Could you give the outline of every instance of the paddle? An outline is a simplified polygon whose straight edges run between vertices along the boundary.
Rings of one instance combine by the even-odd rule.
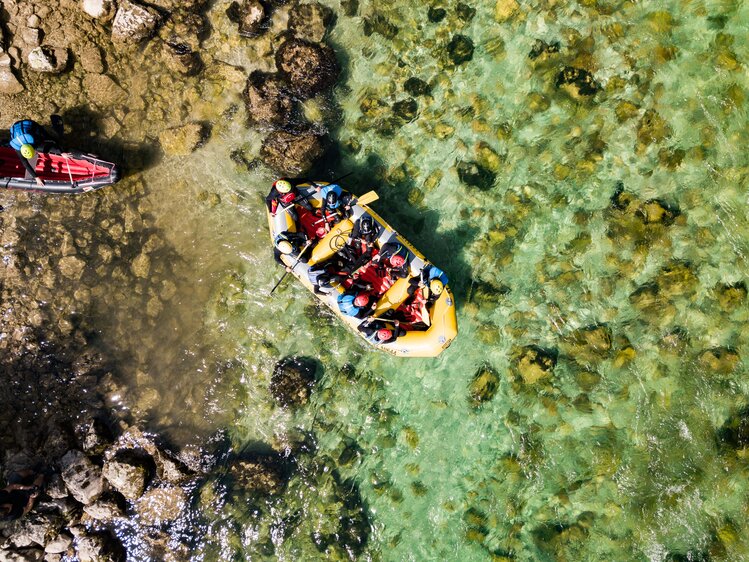
[[[289,270],[287,270],[270,291],[270,296],[272,294],[285,278],[288,273],[294,269],[301,259],[308,248],[312,246],[312,241],[307,241],[304,247],[300,253],[296,260]]]
[[[314,191],[302,197],[296,198],[292,203],[287,206],[282,207],[282,212],[286,211],[290,208],[295,204],[306,200],[318,191]],[[333,180],[328,184],[334,184],[343,179],[353,174],[353,172],[350,172]],[[310,182],[314,187],[319,187],[319,184],[314,181],[315,180],[310,180]]]

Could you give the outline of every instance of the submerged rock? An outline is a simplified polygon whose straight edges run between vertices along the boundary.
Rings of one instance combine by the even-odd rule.
[[[747,288],[744,282],[727,285],[723,284],[716,287],[716,291],[719,305],[723,311],[730,312],[738,308],[747,299]]]
[[[261,149],[261,158],[269,166],[281,174],[293,177],[301,177],[310,170],[315,160],[321,156],[324,150],[322,137],[311,131],[295,134],[282,131],[274,131],[264,140]]]
[[[456,34],[451,39],[446,48],[449,59],[453,65],[458,66],[471,60],[473,55],[474,49],[473,41],[468,37],[460,34]]]
[[[186,43],[176,42],[164,42],[164,52],[166,56],[167,66],[171,69],[186,76],[192,76],[198,74],[203,67],[202,60],[198,52],[192,50],[190,46]]]
[[[571,355],[573,359],[585,362],[592,362],[602,359],[608,355],[612,347],[612,340],[611,331],[606,325],[593,325],[577,329],[563,339],[562,343],[565,353]]]
[[[187,495],[183,489],[177,486],[161,486],[150,490],[136,503],[136,510],[140,518],[141,523],[151,526],[164,524],[175,520],[180,516],[187,505],[188,500]]]
[[[363,31],[366,36],[369,36],[376,33],[387,39],[391,40],[395,38],[399,32],[399,28],[384,16],[380,13],[376,13],[363,19]]]
[[[234,459],[229,468],[229,473],[235,488],[247,491],[253,494],[266,495],[274,495],[282,491],[286,483],[286,478],[279,458],[271,455],[244,455],[243,457]]]
[[[559,52],[560,48],[560,43],[556,41],[549,43],[540,39],[536,41],[528,55],[531,60],[535,60],[545,55],[555,54]]]
[[[734,350],[723,347],[712,348],[701,353],[698,358],[698,364],[702,367],[718,374],[727,375],[733,373],[736,369],[740,362],[740,355]]]
[[[575,99],[580,99],[584,97],[595,95],[601,88],[595,80],[592,74],[588,70],[567,66],[556,77],[555,85],[559,88],[564,89],[569,95]]]
[[[414,97],[419,96],[427,96],[431,95],[431,88],[428,83],[421,79],[417,77],[410,77],[404,84],[404,90],[409,94]]]
[[[136,4],[128,0],[121,0],[115,16],[112,28],[112,41],[132,44],[136,44],[151,37],[154,33],[161,20],[161,15],[155,9]]]
[[[638,209],[638,214],[645,224],[662,224],[666,226],[672,225],[674,221],[680,214],[679,209],[671,206],[663,201],[655,199],[644,202]]]
[[[638,124],[637,136],[640,143],[644,145],[648,145],[653,143],[657,143],[665,139],[671,135],[671,129],[667,122],[653,109],[648,109],[640,120]]]
[[[277,403],[282,407],[303,405],[308,402],[312,387],[314,385],[317,366],[314,361],[298,357],[290,357],[278,362],[275,367],[270,384],[270,392]]]
[[[475,373],[469,387],[469,397],[471,405],[475,408],[490,400],[495,396],[499,386],[499,376],[495,370],[487,364],[483,364]]]
[[[102,474],[107,481],[114,489],[122,494],[127,499],[134,500],[140,497],[145,489],[148,479],[148,467],[141,461],[137,461],[133,459],[125,459],[121,458],[117,460],[110,460],[105,462]]]
[[[101,469],[93,464],[85,454],[77,450],[72,450],[64,455],[60,461],[61,476],[69,492],[76,500],[85,505],[89,504],[96,500],[103,491],[103,482]]]
[[[515,368],[526,384],[532,384],[545,377],[551,373],[556,365],[557,358],[555,350],[546,350],[536,346],[524,346],[517,355],[515,362]]]
[[[88,534],[78,537],[76,541],[76,549],[80,562],[121,562],[125,560],[124,551],[120,542],[113,536],[107,533],[97,533],[93,534]]]
[[[333,49],[325,45],[316,44],[299,38],[291,38],[284,42],[277,51],[275,57],[276,65],[278,69],[289,83],[291,91],[301,99],[307,99],[330,88],[335,84],[340,72],[340,68]]]
[[[743,449],[749,446],[749,407],[746,406],[731,416],[717,432],[718,441],[722,444],[737,449]]]
[[[166,154],[176,156],[185,156],[190,154],[203,145],[210,136],[210,129],[205,123],[193,122],[174,128],[163,131],[159,134],[158,138],[162,148]]]
[[[66,67],[68,60],[68,56],[67,49],[58,47],[45,46],[34,47],[28,54],[27,61],[30,68],[38,72],[54,74],[62,72]]]
[[[460,181],[468,186],[473,187],[486,191],[493,187],[496,177],[495,173],[474,161],[460,161],[457,165],[457,171]]]
[[[412,98],[407,98],[409,99],[399,101],[393,104],[393,111],[396,116],[405,122],[409,122],[415,120],[418,115],[418,103]]]
[[[284,128],[292,122],[295,110],[295,102],[288,94],[283,78],[278,74],[270,74],[255,70],[249,77],[244,92],[244,97],[248,115],[251,122],[256,125]]]
[[[463,3],[458,3],[456,7],[456,14],[459,20],[464,22],[468,22],[472,20],[476,13],[476,9],[467,4]]]
[[[434,23],[438,23],[442,21],[446,16],[447,12],[444,8],[436,6],[431,6],[428,11],[428,18],[430,22]]]
[[[321,42],[324,38],[328,27],[332,21],[334,15],[331,9],[317,2],[312,3],[296,4],[291,8],[289,14],[288,29],[297,37],[314,42]]]

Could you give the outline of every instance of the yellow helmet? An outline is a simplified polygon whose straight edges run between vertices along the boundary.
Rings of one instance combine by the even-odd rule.
[[[443,282],[439,279],[435,278],[430,281],[429,286],[430,291],[435,295],[439,295],[443,292],[444,286]]]
[[[291,254],[293,251],[293,247],[291,243],[287,240],[282,240],[277,243],[277,247],[279,251],[283,254]]]
[[[276,181],[274,185],[278,192],[285,194],[291,192],[292,186],[290,182],[286,180],[281,180]]]
[[[20,150],[22,156],[26,159],[30,159],[34,157],[36,153],[35,148],[30,144],[26,143],[21,145]]]

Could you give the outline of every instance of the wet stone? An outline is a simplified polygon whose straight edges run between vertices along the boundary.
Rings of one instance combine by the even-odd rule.
[[[653,109],[648,109],[639,122],[637,132],[638,141],[645,145],[659,142],[665,139],[671,135],[671,129],[667,122]]]
[[[473,41],[469,37],[459,34],[455,34],[447,46],[447,54],[453,65],[458,66],[468,61],[472,60],[474,49]]]
[[[749,446],[749,407],[745,407],[729,417],[717,433],[718,441],[722,444],[735,449],[743,449]]]
[[[656,279],[659,293],[666,297],[671,297],[684,295],[693,292],[697,287],[699,282],[697,277],[692,270],[691,265],[685,262],[675,262],[663,267]]]
[[[210,136],[210,128],[207,124],[200,122],[195,122],[162,131],[158,136],[160,144],[166,154],[174,156],[186,156],[203,146]]]
[[[152,36],[161,20],[161,15],[155,9],[131,2],[130,0],[121,0],[112,25],[112,41],[125,43],[136,44]]]
[[[284,127],[291,123],[293,119],[295,108],[294,100],[288,94],[284,81],[280,75],[255,71],[249,76],[244,93],[244,98],[249,118],[252,123],[260,126]]]
[[[187,496],[184,490],[177,486],[163,486],[150,489],[146,494],[141,497],[136,506],[136,510],[140,518],[140,522],[146,525],[153,526],[161,525],[175,520],[180,516],[187,505]]]
[[[447,13],[445,9],[441,7],[435,6],[431,6],[428,11],[428,18],[430,22],[434,23],[438,23],[442,21],[446,17]]]
[[[472,20],[475,15],[476,11],[474,8],[467,4],[460,2],[456,7],[456,14],[459,20],[464,22],[468,22]]]
[[[78,501],[85,505],[92,503],[103,492],[103,481],[100,468],[94,465],[82,452],[75,450],[70,450],[60,461],[61,475],[63,480],[71,495]]]
[[[296,357],[290,357],[278,362],[271,378],[270,391],[276,403],[283,407],[304,405],[308,402],[315,379],[317,366],[314,361]]]
[[[109,19],[114,15],[115,7],[115,3],[111,0],[81,0],[81,7],[84,12],[93,18],[105,21]]]
[[[495,396],[499,386],[499,375],[491,366],[484,364],[475,373],[469,387],[469,400],[473,408],[477,408],[486,402],[490,400]]]
[[[230,20],[238,24],[239,28],[239,34],[244,37],[256,37],[265,31],[268,27],[268,19],[269,15],[264,4],[259,0],[243,0],[241,3],[237,2],[232,2],[226,12]]]
[[[409,94],[414,97],[419,96],[427,96],[431,95],[431,87],[428,83],[421,79],[417,77],[410,77],[404,84],[404,90]]]
[[[180,73],[186,76],[193,76],[199,73],[203,66],[202,60],[198,52],[192,50],[190,46],[186,43],[176,42],[164,42],[164,52],[166,56],[167,66],[172,70]]]
[[[144,490],[148,480],[148,470],[144,463],[131,459],[120,459],[118,460],[110,460],[105,463],[102,473],[107,482],[117,491],[121,493],[125,498],[133,500],[141,496]]]
[[[391,40],[395,38],[400,29],[381,14],[376,13],[371,16],[364,18],[363,27],[363,31],[366,36],[370,36],[374,33],[376,33],[387,39]]]
[[[236,489],[244,490],[253,494],[266,495],[273,495],[281,492],[287,483],[278,457],[266,455],[249,455],[232,460],[229,469],[229,474]]]
[[[679,210],[660,200],[655,199],[647,201],[640,206],[638,210],[638,216],[647,224],[662,224],[669,227],[680,214]]]
[[[563,343],[565,352],[573,356],[573,358],[589,361],[607,356],[612,347],[612,342],[611,331],[607,326],[601,325],[595,325],[577,329],[564,339]]]
[[[556,77],[555,85],[559,88],[563,89],[569,93],[571,97],[578,99],[595,95],[600,89],[600,87],[593,77],[593,76],[588,70],[572,67],[565,67]]]
[[[415,120],[418,115],[418,103],[412,98],[399,101],[392,105],[394,114],[405,122],[409,122]]]
[[[281,174],[293,177],[299,177],[308,172],[317,158],[323,154],[323,145],[322,138],[311,131],[294,134],[281,131],[274,131],[264,139],[261,149],[261,158],[269,166]]]
[[[27,61],[30,68],[35,71],[43,73],[55,74],[63,71],[67,65],[68,57],[67,49],[58,47],[45,46],[33,48],[28,54]]]
[[[488,190],[493,187],[496,177],[495,173],[474,161],[460,161],[457,165],[457,171],[460,181],[468,186],[477,188],[484,191]]]
[[[97,46],[92,44],[88,44],[83,46],[79,54],[79,58],[81,65],[85,71],[97,74],[103,73],[105,69],[101,52]]]

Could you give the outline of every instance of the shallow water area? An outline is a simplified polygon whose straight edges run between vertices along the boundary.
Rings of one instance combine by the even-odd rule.
[[[191,535],[194,560],[292,559],[451,560],[740,560],[749,558],[747,469],[748,422],[746,259],[749,244],[746,185],[747,7],[730,3],[569,3],[522,6],[514,2],[326,2],[338,15],[329,37],[345,69],[332,99],[307,104],[336,143],[316,171],[323,180],[354,172],[343,185],[358,193],[378,189],[377,211],[448,275],[457,298],[460,335],[439,358],[404,360],[373,351],[318,306],[290,277],[271,298],[269,291],[282,272],[272,261],[263,199],[274,176],[263,165],[250,170],[228,157],[235,148],[256,153],[260,133],[245,127],[241,98],[228,90],[215,96],[215,114],[203,109],[213,128],[209,142],[188,157],[165,157],[134,179],[95,194],[102,209],[135,206],[158,241],[139,289],[96,292],[103,279],[83,277],[92,293],[91,315],[102,349],[115,354],[134,415],[181,446],[225,430],[235,449],[272,447],[294,453],[295,471],[284,493],[264,500],[227,491],[220,476],[211,476],[173,532]],[[293,355],[314,358],[320,365],[310,404],[295,411],[274,406],[268,387],[276,360]],[[251,68],[257,39],[228,42],[235,30],[224,15],[228,2],[215,2],[208,13],[213,30],[205,48],[225,62]],[[43,210],[61,223],[84,198],[43,200],[34,195],[15,204]],[[596,83],[594,95],[580,94],[583,80],[565,85],[560,73],[567,68],[589,71]],[[457,58],[455,36],[469,37],[474,49],[468,61]],[[112,270],[133,268],[135,253],[114,258]],[[314,453],[298,445],[305,431],[314,436]]]

